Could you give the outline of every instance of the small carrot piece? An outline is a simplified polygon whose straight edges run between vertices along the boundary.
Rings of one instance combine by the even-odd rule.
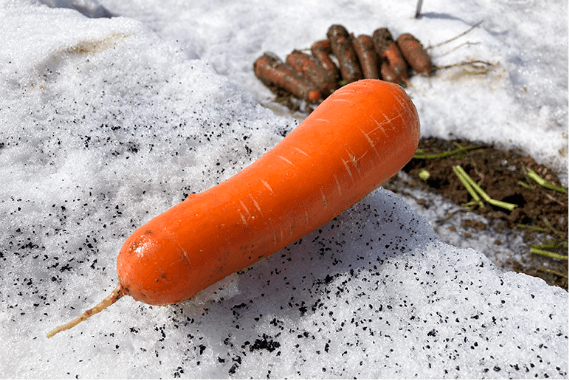
[[[297,127],[272,149],[256,161],[229,179],[199,194],[194,194],[135,230],[122,246],[117,261],[118,287],[104,301],[75,320],[50,332],[50,336],[73,326],[107,307],[126,295],[151,305],[163,305],[181,302],[236,271],[243,269],[276,252],[332,219],[356,203],[401,169],[412,157],[417,148],[420,134],[418,113],[403,89],[398,85],[378,80],[362,80],[347,85],[336,91],[321,104]]]
[[[306,78],[315,84],[320,93],[324,97],[329,96],[336,88],[336,82],[334,77],[321,65],[311,56],[300,51],[295,50],[287,56],[286,63],[296,71],[302,74]]]
[[[314,84],[280,60],[277,56],[271,53],[265,53],[255,61],[254,66],[255,75],[267,86],[275,85],[288,91],[298,98],[306,100],[315,103],[319,101],[322,96]]]
[[[337,81],[339,77],[339,69],[330,56],[332,53],[328,39],[315,42],[311,47],[311,52],[315,59],[328,71],[335,81]]]
[[[397,43],[404,58],[415,71],[420,74],[423,74],[429,77],[432,70],[432,64],[429,56],[423,47],[423,45],[412,35],[408,33],[400,35],[397,39]]]
[[[374,44],[372,38],[368,35],[362,34],[352,40],[353,45],[361,66],[364,78],[369,79],[380,79],[379,67],[378,62],[378,56],[375,50]]]
[[[363,75],[361,69],[357,56],[352,44],[351,38],[344,26],[335,24],[328,29],[327,35],[332,52],[338,60],[340,66],[340,70],[342,78],[346,83],[350,83],[362,79]]]
[[[394,83],[398,83],[399,81],[397,76],[387,61],[382,61],[381,65],[380,66],[380,73],[381,79],[390,82]]]
[[[405,81],[409,78],[407,64],[399,48],[393,38],[391,34],[387,28],[380,28],[375,30],[372,37],[374,42],[375,48],[377,53],[383,60],[387,61],[389,65],[400,81]]]

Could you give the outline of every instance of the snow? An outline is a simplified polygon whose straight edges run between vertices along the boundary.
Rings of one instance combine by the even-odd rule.
[[[305,48],[324,36],[329,25],[339,22],[358,35],[386,25],[395,35],[410,31],[428,46],[452,38],[482,19],[483,23],[462,38],[431,50],[436,65],[442,66],[470,60],[490,61],[493,65],[485,75],[468,74],[465,67],[442,70],[433,78],[414,77],[409,93],[420,114],[423,136],[467,138],[520,149],[567,178],[567,3],[562,1],[498,1],[424,2],[421,19],[413,19],[415,4],[392,1],[323,2],[304,0],[300,9],[279,1],[252,2],[108,1],[19,1],[0,3],[0,35],[4,44],[0,54],[0,267],[1,374],[5,378],[132,377],[471,377],[567,377],[567,292],[533,277],[499,270],[478,250],[463,247],[461,240],[446,245],[427,221],[402,198],[380,188],[339,217],[267,259],[216,284],[188,302],[167,307],[151,307],[126,298],[72,329],[47,340],[44,334],[102,300],[116,287],[116,254],[132,230],[183,199],[191,192],[200,192],[232,176],[266,152],[299,123],[295,117],[269,110],[271,94],[252,74],[252,62],[267,49],[283,57],[294,48]],[[480,234],[481,244],[493,237]],[[429,209],[441,213],[445,205]]]

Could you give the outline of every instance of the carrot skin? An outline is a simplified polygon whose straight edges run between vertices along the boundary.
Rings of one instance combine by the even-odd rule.
[[[397,85],[377,80],[361,80],[338,89],[320,105],[296,128],[271,150],[249,166],[231,178],[199,194],[194,194],[136,230],[125,242],[118,256],[117,269],[121,290],[136,300],[155,305],[162,305],[180,302],[236,271],[245,268],[274,253],[330,220],[359,201],[404,166],[413,156],[419,141],[419,120],[415,107],[402,88]]]
[[[295,50],[287,56],[286,63],[296,71],[315,84],[320,93],[323,97],[327,97],[335,90],[336,84],[335,78],[321,65],[311,56],[297,50]]]
[[[360,63],[362,70],[364,78],[369,79],[380,79],[380,76],[378,68],[378,57],[371,36],[365,35],[360,35],[352,40],[355,51]]]
[[[315,59],[328,71],[335,81],[337,81],[339,77],[339,69],[329,55],[332,53],[329,42],[326,38],[326,40],[316,41],[311,47],[311,52]]]
[[[422,44],[412,35],[408,33],[400,35],[397,39],[397,43],[404,57],[409,64],[417,73],[426,75],[428,78],[432,70],[432,64],[429,56],[424,49]]]
[[[387,28],[379,28],[373,32],[373,40],[377,54],[384,60],[387,61],[393,72],[397,75],[398,79],[404,81],[409,78],[407,64],[397,44],[394,40],[391,34]]]
[[[361,69],[357,56],[352,44],[350,36],[345,28],[341,25],[332,25],[328,30],[327,35],[332,52],[336,57],[340,65],[340,72],[343,80],[350,83],[364,78]]]
[[[254,71],[256,76],[266,85],[274,85],[288,91],[297,97],[314,103],[319,101],[322,96],[314,84],[300,74],[284,63],[276,56],[270,53],[265,53],[254,62]]]

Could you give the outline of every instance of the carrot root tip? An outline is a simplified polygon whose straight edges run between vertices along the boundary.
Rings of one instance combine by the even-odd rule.
[[[69,329],[91,317],[92,315],[96,314],[118,301],[121,297],[125,295],[120,283],[119,284],[113,291],[113,292],[97,305],[94,307],[86,311],[75,319],[63,325],[59,326],[52,330],[47,334],[47,338],[51,338],[58,333]]]

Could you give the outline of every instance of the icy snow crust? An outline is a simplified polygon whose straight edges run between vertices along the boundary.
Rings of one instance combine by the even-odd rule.
[[[188,302],[168,307],[151,307],[126,297],[93,318],[48,340],[44,334],[102,300],[117,284],[115,267],[117,254],[124,240],[135,228],[193,193],[202,191],[238,172],[273,146],[297,124],[293,119],[277,116],[258,104],[252,94],[220,74],[193,50],[155,32],[144,24],[128,18],[90,19],[71,9],[54,9],[23,1],[0,6],[0,32],[5,46],[0,51],[0,253],[0,338],[4,348],[0,357],[0,373],[7,378],[240,377],[567,377],[567,291],[547,286],[542,280],[515,273],[501,273],[481,252],[444,245],[427,222],[393,193],[379,188],[352,209],[269,258],[209,288]]]

